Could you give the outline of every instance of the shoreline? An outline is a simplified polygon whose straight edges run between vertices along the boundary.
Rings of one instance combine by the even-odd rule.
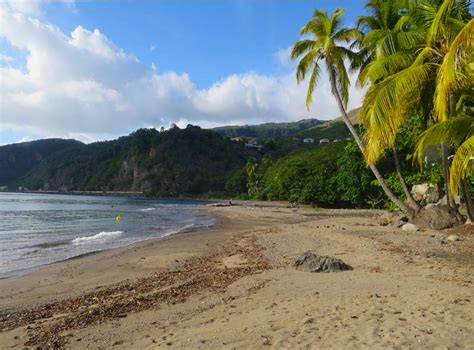
[[[460,241],[442,245],[441,239],[455,230],[410,233],[380,225],[380,212],[368,210],[314,210],[307,207],[292,208],[286,203],[239,202],[234,206],[204,206],[200,209],[216,217],[215,227],[140,242],[71,261],[64,261],[20,277],[0,281],[0,343],[12,348],[37,347],[109,348],[113,345],[119,349],[140,348],[259,348],[263,346],[278,348],[305,348],[318,344],[319,348],[343,348],[349,346],[367,348],[415,347],[420,348],[446,347],[467,348],[474,342],[474,298],[472,287],[474,280],[474,236],[468,231],[459,230]],[[331,274],[313,274],[294,270],[291,266],[292,259],[307,250],[338,257],[353,267],[353,271]]]
[[[217,218],[215,217],[211,217],[214,221],[213,225],[208,226],[189,228],[185,228],[179,231],[162,235],[164,236],[146,238],[142,240],[125,244],[120,246],[90,251],[52,262],[19,270],[16,270],[7,272],[8,275],[0,276],[0,280],[7,280],[13,278],[25,276],[29,274],[47,267],[69,261],[77,260],[91,256],[111,251],[118,249],[122,249],[150,241],[164,239],[168,237],[175,236],[187,233],[197,233],[200,231],[210,230],[216,226]],[[202,208],[191,209],[199,212]]]
[[[44,190],[22,190],[20,191],[1,191],[0,193],[15,194],[39,194],[62,195],[67,195],[90,196],[108,196],[140,198],[146,198],[143,192],[125,191],[62,191],[50,190],[52,191]]]
[[[192,229],[186,228],[181,231],[159,237],[150,238],[120,246],[101,250],[96,250],[47,264],[25,269],[26,271],[22,273],[0,278],[0,290],[2,290],[2,283],[15,282],[20,281],[20,285],[31,278],[37,280],[52,273],[56,273],[64,268],[71,268],[70,265],[94,265],[94,258],[100,260],[128,253],[162,244],[165,242],[179,242],[180,239],[187,238],[202,234],[211,234],[215,231],[226,229],[225,222],[226,218],[216,213],[209,215],[209,211],[207,205],[203,205],[192,209],[198,212],[204,212],[210,216],[214,221],[213,226]],[[2,301],[4,297],[0,291],[0,314],[3,310],[3,306]]]

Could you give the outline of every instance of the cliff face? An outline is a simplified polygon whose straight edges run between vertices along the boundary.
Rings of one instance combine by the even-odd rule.
[[[23,176],[44,160],[55,153],[73,149],[77,149],[85,145],[80,142],[75,140],[53,139],[45,139],[36,141],[0,146],[0,186],[15,186],[18,179]]]
[[[186,129],[175,128],[161,133],[153,129],[141,129],[128,136],[112,141],[94,143],[75,149],[70,149],[44,157],[28,172],[16,179],[17,183],[30,189],[57,190],[102,190],[139,191],[156,195],[189,195],[206,193],[212,191],[223,191],[228,176],[236,170],[243,167],[249,157],[259,157],[256,152],[247,150],[241,145],[224,138],[215,132],[188,125]]]

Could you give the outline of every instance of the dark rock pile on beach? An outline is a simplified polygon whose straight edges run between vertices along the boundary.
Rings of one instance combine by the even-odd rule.
[[[302,255],[296,258],[293,262],[293,266],[297,269],[302,271],[311,272],[339,272],[348,270],[352,270],[352,267],[343,262],[342,260],[332,256],[321,256],[312,252],[307,252]]]

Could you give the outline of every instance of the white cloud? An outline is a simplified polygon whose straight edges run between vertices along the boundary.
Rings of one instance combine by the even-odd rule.
[[[13,11],[14,6],[0,8],[0,35],[5,37],[12,45],[27,51],[25,72],[10,67],[0,67],[0,131],[9,129],[48,136],[75,137],[85,141],[105,138],[129,132],[140,127],[168,125],[174,122],[181,126],[190,123],[206,126],[229,124],[295,120],[310,116],[328,120],[339,114],[331,93],[327,77],[322,76],[314,97],[314,105],[309,113],[304,106],[306,84],[296,85],[293,67],[278,75],[263,75],[253,72],[232,75],[205,89],[198,89],[187,74],[178,74],[174,72],[157,72],[155,68],[141,63],[134,55],[126,53],[115,45],[97,29],[91,31],[80,26],[68,35],[55,26]],[[360,104],[362,92],[352,89],[350,108],[356,107]],[[287,48],[276,55],[284,64],[291,65],[286,60]]]
[[[21,138],[15,143],[20,143],[32,141],[33,139],[29,136],[25,136]]]
[[[0,61],[2,61],[6,63],[9,63],[14,61],[14,58],[10,56],[2,54],[0,54]]]
[[[4,8],[9,10],[13,12],[22,13],[26,15],[35,16],[42,16],[42,11],[41,6],[45,3],[52,3],[50,2],[62,3],[69,7],[71,10],[76,11],[76,6],[75,8],[74,0],[1,0],[1,4]]]
[[[291,58],[291,54],[292,46],[289,46],[289,47],[278,50],[275,54],[275,56],[276,60],[280,67],[285,68],[294,67],[295,65],[294,61]]]

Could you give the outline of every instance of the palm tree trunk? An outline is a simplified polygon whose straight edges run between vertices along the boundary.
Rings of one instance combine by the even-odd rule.
[[[340,112],[345,123],[353,137],[355,141],[364,156],[364,146],[360,138],[352,124],[347,114],[343,103],[338,91],[337,91],[335,78],[333,74],[329,74],[331,83],[332,92],[336,99]],[[406,214],[412,215],[412,212],[409,207],[396,196],[390,189],[387,185],[381,174],[375,165],[369,163],[369,167],[380,184],[384,192],[387,196],[400,210]]]
[[[421,207],[417,201],[415,200],[411,194],[405,181],[402,173],[400,164],[399,159],[395,145],[392,145],[392,152],[394,160],[395,166],[396,171],[401,185],[407,199],[413,206],[416,212],[418,212],[421,208]]]
[[[465,223],[474,223],[474,205],[473,200],[470,195],[467,181],[465,178],[461,180],[461,184],[465,200],[466,208],[468,216],[468,221]]]
[[[451,193],[449,184],[450,182],[450,173],[449,162],[448,147],[445,143],[441,145],[442,148],[443,164],[446,186],[446,190],[447,202],[449,207],[453,208],[455,215],[459,222],[463,222],[464,218],[459,211],[452,193]],[[456,108],[456,103],[452,92],[449,96],[449,105],[450,103],[449,113],[451,118],[456,116],[457,113]]]

